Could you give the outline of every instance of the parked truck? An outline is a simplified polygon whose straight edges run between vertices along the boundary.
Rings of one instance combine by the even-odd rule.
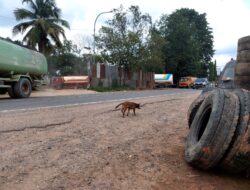
[[[155,87],[163,87],[172,86],[173,84],[173,74],[154,74]]]
[[[197,78],[196,77],[188,76],[186,77],[181,77],[181,78],[178,85],[180,88],[184,88],[182,87],[187,88],[193,87],[192,86]]]
[[[0,94],[4,94],[8,92],[9,96],[12,98],[26,98],[30,96],[32,89],[33,89],[45,83],[44,77],[47,73],[48,68],[46,59],[44,55],[40,53],[26,48],[4,40],[0,39]]]

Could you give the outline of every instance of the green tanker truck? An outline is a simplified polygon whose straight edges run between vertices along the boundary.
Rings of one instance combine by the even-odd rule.
[[[12,98],[26,98],[30,96],[32,89],[36,88],[36,87],[41,85],[45,82],[43,78],[47,73],[48,68],[46,58],[42,54],[32,50],[20,46],[4,40],[0,39],[0,94],[4,94],[8,92],[9,96]]]

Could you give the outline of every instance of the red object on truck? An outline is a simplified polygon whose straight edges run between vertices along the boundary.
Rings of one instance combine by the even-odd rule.
[[[88,88],[90,84],[90,81],[88,76],[60,76],[58,77],[53,77],[51,83],[53,87],[53,88],[57,89],[68,88]]]

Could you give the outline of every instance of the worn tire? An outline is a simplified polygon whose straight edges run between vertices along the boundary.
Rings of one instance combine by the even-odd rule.
[[[205,99],[198,110],[192,123],[187,139],[185,151],[185,158],[188,163],[198,168],[203,169],[209,169],[215,167],[219,162],[222,158],[228,147],[232,139],[237,123],[239,115],[239,102],[238,97],[234,94],[232,92],[220,89],[216,89],[211,92]]]
[[[245,63],[249,63],[250,61],[250,49],[246,50],[240,51],[237,53],[237,63],[241,63],[239,62]]]
[[[242,88],[248,90],[250,90],[250,76],[241,76],[235,75],[235,79],[234,83],[237,88]]]
[[[237,51],[240,52],[240,51],[249,50],[250,48],[250,36],[245,36],[247,37],[243,37],[238,40],[238,46]]]
[[[209,92],[215,89],[215,87],[206,87],[202,89],[202,94],[207,93],[205,92]]]
[[[17,98],[28,98],[30,96],[32,89],[32,87],[30,81],[26,78],[20,78],[18,82],[14,85],[14,94],[16,94]]]
[[[222,168],[234,173],[238,173],[243,171],[250,167],[250,146],[249,142],[250,136],[250,127],[249,123],[250,119],[250,101],[249,92],[246,91],[241,89],[238,89],[233,92],[239,97],[240,103],[240,114],[237,127],[230,146],[225,157],[220,164]]]
[[[206,92],[202,94],[199,95],[192,103],[189,107],[187,114],[188,121],[188,125],[189,129],[195,116],[198,110],[205,98],[209,95],[211,91],[207,91],[209,92]]]
[[[236,64],[235,71],[235,75],[240,76],[250,76],[250,62],[248,63],[244,63],[240,62]]]

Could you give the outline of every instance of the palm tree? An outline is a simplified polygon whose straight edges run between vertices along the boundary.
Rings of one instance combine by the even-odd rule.
[[[14,35],[19,34],[17,33],[26,34],[23,38],[23,42],[24,42],[29,46],[34,47],[32,48],[38,47],[39,51],[45,54],[49,54],[53,48],[53,44],[59,47],[62,45],[60,38],[61,34],[65,40],[66,38],[63,27],[70,28],[67,21],[61,19],[61,10],[56,5],[55,0],[22,0],[22,3],[26,3],[29,5],[29,9],[19,8],[15,9],[14,12],[17,21],[24,20],[26,21],[14,26],[12,31]]]

